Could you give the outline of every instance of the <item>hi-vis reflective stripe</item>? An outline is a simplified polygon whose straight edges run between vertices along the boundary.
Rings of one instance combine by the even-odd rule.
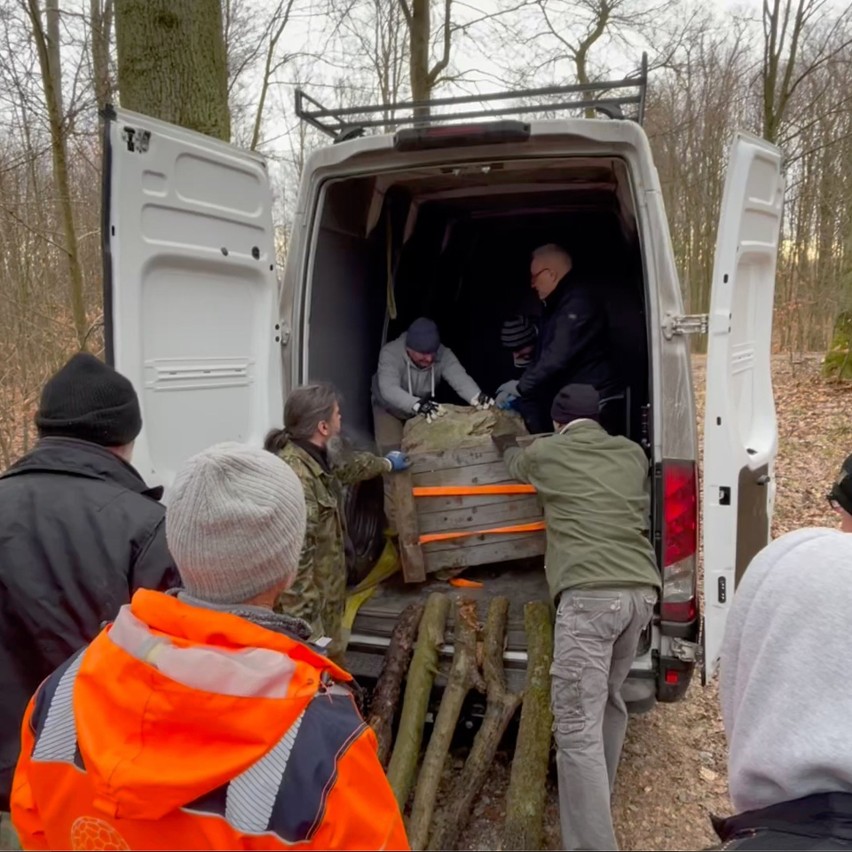
[[[225,817],[228,823],[241,831],[252,833],[258,833],[266,831],[269,825],[277,795],[305,714],[304,710],[283,737],[265,756],[230,782],[227,789]]]
[[[33,761],[60,761],[73,763],[77,745],[76,728],[73,707],[73,689],[83,656],[81,652],[71,663],[61,677],[49,706],[44,724],[38,736],[32,756]]]
[[[543,520],[531,523],[479,530],[469,530],[454,532],[425,534],[418,537],[419,544],[425,544],[443,541],[454,540],[467,537],[500,534],[510,534],[542,531],[546,529]]]
[[[497,484],[499,485],[445,486],[420,486],[412,488],[413,497],[440,497],[463,496],[507,495],[528,494],[533,494],[537,491],[532,485],[524,484]]]

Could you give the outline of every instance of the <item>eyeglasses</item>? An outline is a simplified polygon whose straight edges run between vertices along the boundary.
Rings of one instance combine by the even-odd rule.
[[[548,268],[542,268],[535,273],[531,274],[531,284],[535,284],[536,280],[542,273],[548,271],[552,271]]]

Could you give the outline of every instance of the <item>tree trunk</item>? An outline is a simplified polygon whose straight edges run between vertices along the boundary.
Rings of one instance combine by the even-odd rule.
[[[413,807],[408,824],[408,836],[412,850],[426,849],[437,794],[446,758],[464,701],[471,688],[478,685],[484,692],[484,688],[476,661],[476,642],[478,626],[475,601],[460,599],[457,603],[455,626],[453,662],[434,726],[418,776]]]
[[[118,60],[118,83],[121,106],[228,141],[230,137],[230,120],[227,85],[227,60],[223,32],[220,0],[116,0],[115,17]]]
[[[368,722],[377,737],[379,759],[383,767],[387,767],[387,762],[391,751],[393,722],[399,702],[402,681],[409,666],[414,644],[414,640],[425,606],[421,603],[416,602],[409,605],[402,613],[393,631],[382,669],[374,690],[370,708],[370,717]]]
[[[537,601],[526,604],[524,612],[528,654],[526,685],[507,798],[503,849],[508,850],[537,850],[543,847],[543,821],[546,798],[546,783],[551,744],[553,719],[550,706],[550,670],[553,653],[553,629],[549,602]]]
[[[509,604],[507,598],[494,598],[490,603],[484,637],[484,655],[483,667],[487,691],[487,706],[484,720],[475,737],[468,759],[447,800],[448,804],[438,818],[428,846],[430,850],[455,849],[459,835],[469,817],[472,805],[486,779],[502,736],[520,704],[522,696],[506,690],[502,661]]]
[[[81,349],[85,347],[87,332],[87,319],[84,298],[84,286],[70,185],[67,150],[67,129],[61,107],[61,77],[59,63],[58,22],[58,7],[54,4],[51,14],[51,27],[55,29],[53,40],[49,39],[42,23],[41,11],[38,0],[28,0],[27,8],[32,28],[33,38],[38,56],[49,123],[54,178],[56,184],[58,212],[63,228],[68,270],[69,297],[78,345]]]
[[[428,598],[419,629],[417,643],[408,675],[402,712],[396,742],[387,772],[389,781],[401,810],[405,807],[414,781],[431,691],[438,665],[438,651],[443,642],[450,600],[445,594],[433,593]]]
[[[93,81],[98,107],[102,108],[111,101],[113,89],[109,60],[112,25],[112,0],[90,0],[90,21]]]

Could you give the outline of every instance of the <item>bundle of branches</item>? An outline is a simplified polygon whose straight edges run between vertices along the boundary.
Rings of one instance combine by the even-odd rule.
[[[502,663],[509,606],[507,598],[491,599],[485,625],[479,624],[475,600],[458,599],[455,604],[454,655],[434,725],[418,774],[418,762],[427,712],[450,607],[450,599],[444,594],[432,594],[423,609],[409,608],[398,623],[375,694],[370,722],[379,737],[381,759],[385,762],[390,739],[390,730],[405,664],[411,658],[398,733],[388,768],[388,776],[401,810],[406,806],[413,790],[413,802],[407,825],[412,849],[454,849],[495,758],[500,742],[523,697],[507,689]],[[507,801],[506,848],[540,848],[551,729],[549,702],[549,671],[552,652],[552,626],[547,602],[528,603],[525,613],[529,657],[525,697]],[[446,760],[464,702],[471,688],[487,695],[485,716],[460,774],[452,780],[442,810],[435,809]],[[415,630],[418,644],[410,657]]]

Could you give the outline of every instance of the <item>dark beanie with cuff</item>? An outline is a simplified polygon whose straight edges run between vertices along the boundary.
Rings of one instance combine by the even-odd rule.
[[[551,419],[558,424],[565,425],[579,419],[591,419],[599,422],[599,409],[600,399],[597,391],[592,385],[572,384],[563,388],[557,395],[552,405],[551,412]]]
[[[40,437],[65,437],[78,439],[106,447],[117,447],[129,444],[140,434],[142,421],[138,397],[130,381],[90,353],[77,353],[47,381],[43,389],[35,421]]]
[[[829,496],[837,502],[848,514],[852,514],[852,454],[846,458],[842,465],[838,479],[833,486]]]
[[[406,346],[414,352],[424,354],[436,354],[441,344],[438,328],[434,321],[427,318],[422,317],[415,320],[408,329],[406,336]]]

